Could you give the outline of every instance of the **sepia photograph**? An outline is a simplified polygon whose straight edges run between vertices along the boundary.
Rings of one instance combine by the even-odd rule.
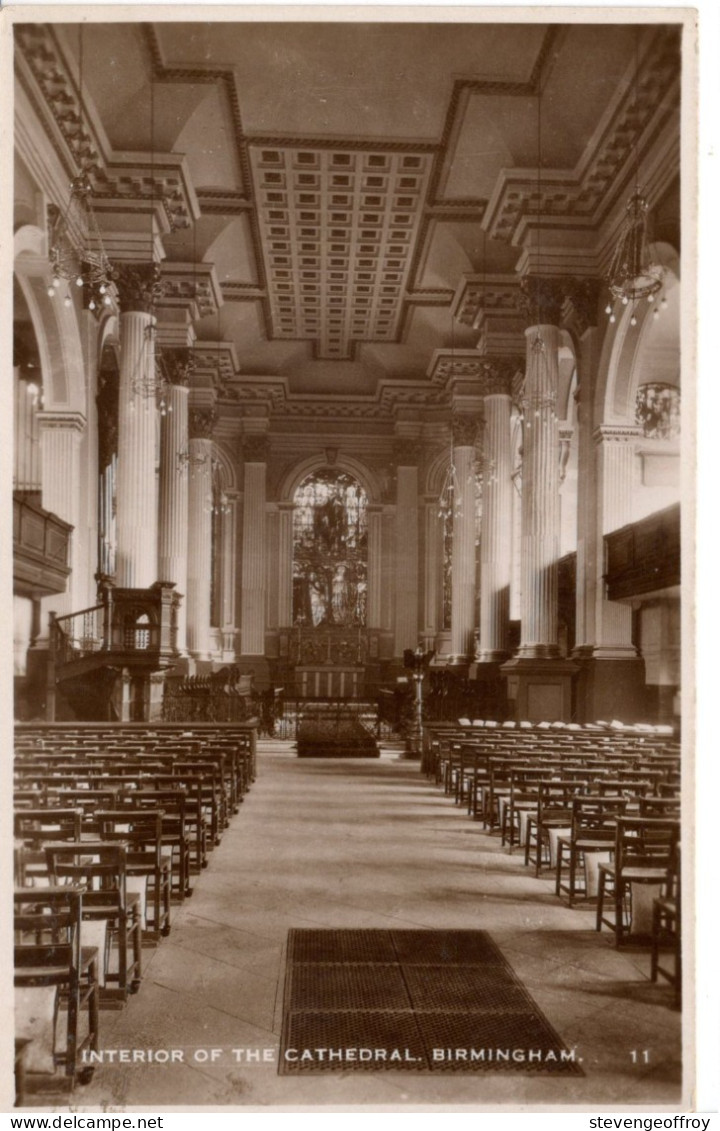
[[[3,899],[8,925],[5,1100],[9,1110],[108,1112],[325,1110],[696,1111],[695,670],[697,23],[693,8],[364,8],[24,6],[2,12],[5,167],[2,283],[6,371],[4,465],[12,511],[12,682],[9,675]],[[707,1118],[687,1116],[682,1128],[707,1131]]]

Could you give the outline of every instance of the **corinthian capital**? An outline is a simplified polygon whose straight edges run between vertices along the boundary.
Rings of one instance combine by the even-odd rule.
[[[525,358],[519,355],[515,357],[483,357],[482,366],[481,383],[483,396],[498,395],[511,395],[513,380],[517,373],[524,372]]]
[[[214,409],[200,409],[194,408],[189,410],[188,419],[188,433],[190,439],[211,439],[216,418],[216,414]]]
[[[136,264],[132,263],[121,263],[113,268],[113,281],[117,287],[121,311],[126,312],[143,312],[153,314],[156,303],[162,295],[161,267],[155,263]]]
[[[476,440],[478,428],[478,420],[476,416],[465,414],[454,414],[451,423],[453,445],[456,447],[474,447]]]
[[[537,276],[526,276],[521,280],[518,295],[518,304],[520,312],[527,321],[527,325],[543,324],[560,325],[562,309],[567,292],[568,280],[560,278],[549,278]]]
[[[269,441],[265,435],[250,435],[244,437],[242,443],[243,458],[245,462],[260,463],[266,463],[269,457]]]
[[[163,348],[162,353],[162,360],[166,377],[171,384],[187,387],[195,367],[195,359],[191,350],[187,348],[179,348],[171,349]]]

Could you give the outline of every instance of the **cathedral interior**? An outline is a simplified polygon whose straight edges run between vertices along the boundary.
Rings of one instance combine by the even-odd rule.
[[[666,793],[652,776],[656,821],[678,816],[682,689],[681,500],[692,470],[681,433],[681,382],[692,380],[682,351],[681,218],[686,182],[681,157],[681,109],[687,29],[682,22],[416,21],[214,19],[138,21],[111,8],[86,21],[13,22],[13,641],[17,768],[55,743],[78,760],[87,735],[164,736],[223,726],[248,736],[258,768],[254,787],[219,845],[153,956],[139,996],[106,1017],[114,1046],[168,1018],[183,1028],[193,1008],[222,1011],[221,965],[248,1005],[235,1044],[273,1044],[287,922],[346,928],[475,926],[478,899],[525,979],[534,985],[566,1042],[590,1040],[595,1079],[561,1083],[573,1100],[673,1103],[680,1094],[680,1021],[670,984],[648,979],[650,952],[628,959],[615,903],[615,931],[594,932],[595,906],[559,902],[536,836],[538,879],[506,845],[503,811],[445,737],[457,726],[515,736],[542,733],[601,742],[653,742]],[[99,1062],[87,1102],[288,1103],[377,1102],[480,1102],[474,1074],[353,1073],[349,1093],[336,1076],[278,1076],[260,1068],[233,1092],[233,1073],[208,1067],[181,1085],[172,1065],[129,1069]],[[326,910],[316,889],[292,896],[298,853],[352,851],[364,827],[370,836],[352,881],[322,856],[337,885]],[[634,1025],[660,1049],[658,1065],[611,1064],[600,1047],[629,1042]],[[455,871],[423,846],[422,823],[430,818],[445,849],[465,829]],[[575,956],[564,965],[526,943],[542,926]],[[527,1103],[549,1102],[557,1081],[530,1077],[512,1085]],[[199,951],[207,960],[209,987],[172,965]],[[411,856],[446,892],[437,905],[410,868]],[[509,1102],[509,1079],[482,1077],[491,1102]],[[398,864],[391,882],[372,893],[385,853]],[[358,795],[354,818],[343,809],[340,771]],[[483,857],[480,894],[470,892],[468,874]],[[347,832],[322,822],[325,803]]]

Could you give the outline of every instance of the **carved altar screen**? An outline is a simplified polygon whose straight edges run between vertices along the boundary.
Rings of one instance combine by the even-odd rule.
[[[309,475],[295,491],[293,518],[293,623],[310,627],[334,625],[364,627],[366,622],[367,582],[367,495],[359,482],[346,472],[328,468]]]

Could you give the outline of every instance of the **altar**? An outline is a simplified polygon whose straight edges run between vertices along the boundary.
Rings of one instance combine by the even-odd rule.
[[[365,681],[365,668],[357,666],[323,665],[302,665],[295,668],[295,688],[298,698],[358,699],[364,697]]]
[[[296,696],[303,699],[362,699],[365,693],[365,665],[368,649],[367,632],[364,628],[329,625],[310,629],[296,626],[290,635],[289,646],[290,657],[294,662],[294,681]]]

